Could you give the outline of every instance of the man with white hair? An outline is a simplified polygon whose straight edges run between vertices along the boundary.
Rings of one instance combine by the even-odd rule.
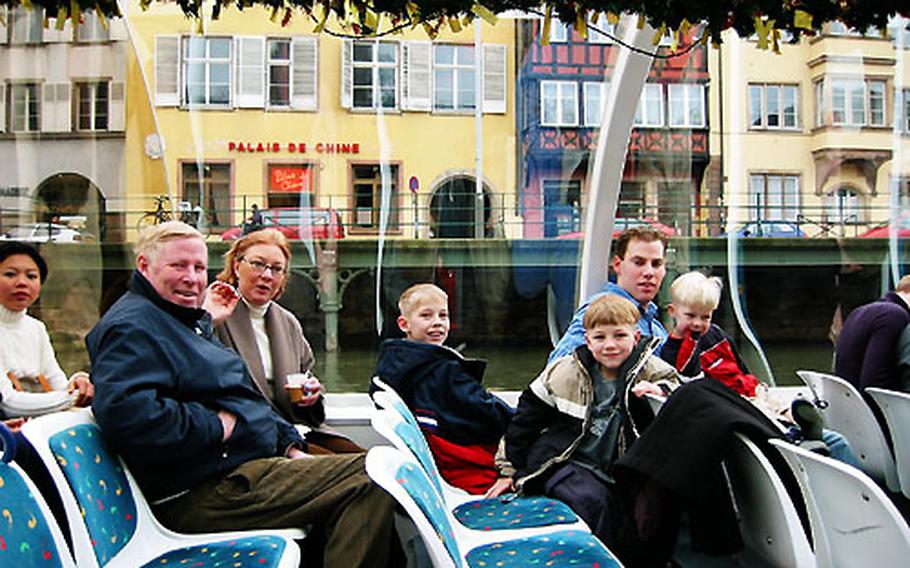
[[[167,222],[145,230],[137,245],[136,268],[127,291],[98,322],[86,339],[96,387],[93,411],[105,437],[124,458],[159,519],[170,528],[188,533],[263,528],[302,528],[313,523],[323,530],[326,538],[324,557],[326,567],[386,567],[393,523],[393,501],[365,474],[363,453],[315,457],[305,454],[306,444],[295,428],[276,413],[254,385],[243,360],[213,338],[211,316],[224,317],[238,298],[227,284],[214,284],[207,290],[207,250],[201,233],[183,222]]]

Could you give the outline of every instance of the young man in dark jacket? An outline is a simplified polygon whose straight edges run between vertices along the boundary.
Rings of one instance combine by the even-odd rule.
[[[182,222],[169,222],[146,229],[137,245],[136,269],[127,294],[117,301],[86,337],[96,388],[93,411],[106,439],[126,461],[159,520],[172,529],[186,533],[266,528],[302,528],[314,523],[324,530],[327,540],[324,556],[325,567],[369,566],[385,568],[392,535],[392,501],[386,493],[372,483],[364,471],[363,455],[307,456],[305,443],[294,427],[276,413],[254,385],[243,360],[212,337],[212,319],[203,306],[215,316],[225,316],[237,298],[226,284],[215,285],[207,291],[207,250],[201,233]]]
[[[400,298],[398,324],[407,339],[385,340],[381,346],[376,375],[394,389],[414,413],[426,437],[442,476],[449,484],[475,494],[483,493],[498,479],[494,459],[497,446],[514,412],[505,402],[485,389],[482,384],[485,365],[484,361],[464,359],[458,352],[443,345],[449,332],[448,297],[441,289],[431,284],[417,284],[406,290]]]

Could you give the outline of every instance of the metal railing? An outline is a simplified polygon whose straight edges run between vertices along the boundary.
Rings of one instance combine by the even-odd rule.
[[[828,208],[808,206],[786,217],[775,217],[758,208],[744,207],[732,212],[723,206],[701,205],[685,208],[653,207],[621,203],[615,227],[618,231],[634,224],[650,224],[675,237],[721,237],[731,230],[744,237],[835,238],[861,237],[873,229],[887,225],[892,216],[887,206],[869,206],[857,209],[848,215],[833,215]],[[234,234],[250,220],[253,204],[262,204],[263,200],[242,196],[234,200],[240,207],[206,207],[186,201],[172,202],[165,197],[145,196],[118,202],[122,210],[114,211],[81,203],[62,203],[27,202],[18,209],[0,208],[0,235],[7,235],[13,228],[36,224],[65,227],[85,236],[83,241],[132,242],[142,226],[172,219],[187,221],[215,239],[227,232]],[[482,232],[485,238],[525,239],[532,238],[574,238],[583,232],[584,208],[576,205],[519,206],[512,194],[488,194],[485,199]],[[388,212],[387,235],[393,238],[475,238],[474,199],[451,203],[436,203],[431,196],[421,195],[414,199],[406,195]],[[379,233],[380,211],[372,208],[351,207],[348,196],[320,196],[313,209],[330,212],[332,216],[301,215],[299,224],[280,215],[276,223],[292,228],[301,224],[338,223],[342,228],[335,235],[347,238],[373,238]],[[895,223],[910,229],[910,216],[897,215]],[[272,211],[262,206],[265,227],[273,223]],[[738,223],[729,222],[734,213]],[[321,239],[318,229],[312,236]]]

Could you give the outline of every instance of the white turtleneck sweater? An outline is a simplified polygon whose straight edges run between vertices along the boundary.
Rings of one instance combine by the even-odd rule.
[[[262,306],[255,306],[243,299],[248,308],[250,316],[251,322],[265,377],[270,381],[272,380],[273,372],[272,360],[270,350],[270,340],[267,334],[265,322],[265,316],[272,302],[269,302]]]
[[[75,399],[76,394],[66,393],[68,380],[58,363],[45,326],[42,322],[26,314],[25,310],[12,312],[0,304],[0,410],[8,417],[37,415],[68,408]],[[36,378],[38,374],[44,375],[54,392],[25,392],[29,390],[41,391]],[[16,391],[7,375],[10,371],[19,378],[25,391]]]

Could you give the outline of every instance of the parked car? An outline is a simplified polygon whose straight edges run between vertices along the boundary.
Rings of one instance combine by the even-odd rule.
[[[344,230],[341,218],[338,212],[333,209],[317,208],[275,208],[261,210],[262,222],[262,228],[274,228],[284,233],[288,239],[297,240],[310,238],[320,240],[332,238],[339,239],[344,237]],[[244,233],[247,221],[239,226],[233,227],[222,233],[221,237],[223,241],[231,241],[239,239]]]
[[[735,235],[740,238],[762,237],[771,238],[804,238],[808,236],[795,222],[779,220],[761,220],[757,221],[751,221],[745,224],[735,232]],[[726,237],[726,233],[720,236]]]
[[[37,243],[48,242],[64,243],[71,242],[81,242],[87,240],[91,240],[90,236],[70,227],[63,225],[51,223],[30,223],[21,225],[11,229],[0,237],[0,240],[9,241],[16,241]]]
[[[614,225],[613,238],[618,237],[621,232],[632,227],[644,225],[649,225],[669,237],[676,236],[678,232],[674,228],[652,219],[646,218],[637,218],[617,217],[614,221]],[[555,238],[562,239],[581,239],[585,234],[580,231],[569,233],[561,235]]]
[[[862,238],[889,238],[892,234],[899,238],[910,238],[910,215],[901,215],[892,220],[890,225],[885,225],[873,228],[859,235]]]

